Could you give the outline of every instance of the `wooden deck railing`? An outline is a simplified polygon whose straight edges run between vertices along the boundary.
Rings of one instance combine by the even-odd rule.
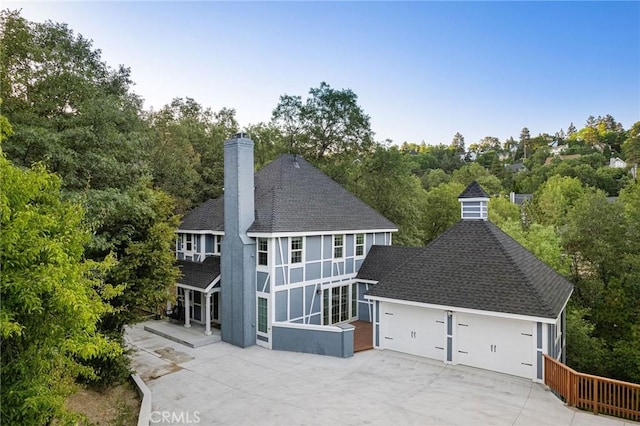
[[[549,356],[544,355],[544,383],[565,401],[567,405],[590,411],[596,414],[601,413],[640,422],[640,385],[577,372]]]

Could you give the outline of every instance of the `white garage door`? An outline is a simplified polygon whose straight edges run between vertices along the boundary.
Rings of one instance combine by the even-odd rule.
[[[446,317],[444,311],[390,303],[381,303],[380,313],[381,327],[381,344],[383,348],[444,361],[445,348],[444,321]]]
[[[466,365],[505,373],[522,377],[530,378],[534,377],[533,360],[533,328],[531,322],[477,315],[457,313],[456,317],[457,327],[457,363]]]

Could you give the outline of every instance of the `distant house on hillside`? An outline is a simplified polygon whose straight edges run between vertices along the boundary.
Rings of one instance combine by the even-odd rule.
[[[611,157],[610,160],[609,167],[614,168],[625,168],[627,167],[627,163],[623,160],[618,157]]]
[[[568,147],[568,145],[563,144],[559,144],[559,142],[558,141],[554,141],[548,144],[549,148],[550,146],[550,151],[552,155],[559,155],[563,153]]]

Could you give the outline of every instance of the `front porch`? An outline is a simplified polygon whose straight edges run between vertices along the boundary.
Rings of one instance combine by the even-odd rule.
[[[191,326],[187,328],[182,323],[178,323],[168,319],[161,320],[153,320],[142,323],[144,330],[158,335],[173,341],[192,348],[196,348],[212,344],[221,341],[221,333],[219,329],[215,328],[211,328],[211,335],[205,335],[205,326],[197,323],[191,323]]]

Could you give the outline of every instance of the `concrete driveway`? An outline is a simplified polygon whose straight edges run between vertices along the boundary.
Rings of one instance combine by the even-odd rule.
[[[140,324],[128,330],[127,337],[135,351],[134,367],[152,392],[152,424],[305,425],[360,425],[364,424],[401,425],[417,424],[422,425],[624,425],[623,421],[568,408],[543,386],[524,379],[467,367],[446,365],[435,361],[389,351],[372,350],[359,353],[348,359],[267,350],[256,346],[241,349],[223,342],[192,349],[143,330]]]

